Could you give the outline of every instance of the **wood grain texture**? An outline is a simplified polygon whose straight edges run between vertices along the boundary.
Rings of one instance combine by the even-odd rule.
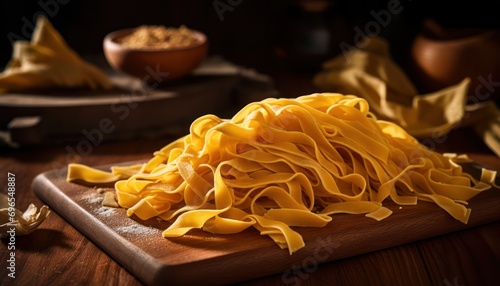
[[[500,280],[500,221],[402,245],[320,264],[317,268],[312,264],[301,270],[292,266],[302,264],[302,260],[292,263],[291,268],[292,272],[283,272],[238,283],[242,285],[498,285]],[[25,237],[18,237],[16,244],[16,278],[11,280],[3,266],[9,254],[5,240],[0,240],[0,285],[115,285],[136,286],[144,284],[60,216],[57,212],[53,211],[37,231]],[[169,142],[171,138],[152,140],[138,140],[122,142],[107,142],[95,147],[90,154],[83,156],[70,156],[64,145],[46,146],[21,150],[0,149],[0,189],[5,192],[3,179],[6,172],[14,172],[17,176],[16,202],[18,208],[24,210],[31,202],[40,207],[42,203],[31,188],[31,183],[37,174],[61,168],[72,162],[95,166],[125,161],[145,160],[151,157],[153,150],[159,149]],[[446,151],[469,151],[471,157],[479,163],[495,170],[500,170],[500,160],[487,152],[480,153],[476,145],[465,143],[475,138],[466,133],[458,137],[466,140],[449,140],[451,147],[442,148]],[[196,275],[197,268],[193,268],[192,275]],[[271,263],[265,262],[263,268]],[[458,147],[457,143],[465,144]]]
[[[140,134],[145,135],[172,134],[179,135],[179,132],[187,132],[190,123],[199,116],[210,113],[222,115],[227,111],[248,103],[242,96],[237,94],[235,90],[242,79],[239,69],[228,61],[207,60],[195,73],[179,81],[169,82],[161,80],[149,86],[140,79],[117,73],[111,73],[109,77],[114,87],[107,91],[99,90],[59,88],[36,91],[27,91],[20,93],[8,93],[0,95],[0,130],[4,129],[10,131],[10,140],[18,145],[27,146],[34,144],[73,140],[90,140],[99,141],[110,139],[136,138]],[[225,73],[213,73],[214,67],[229,70]],[[31,121],[36,118],[36,124]],[[84,129],[88,133],[81,133]]]
[[[394,212],[391,216],[379,222],[360,215],[334,215],[332,221],[324,228],[293,228],[303,236],[306,246],[302,249],[290,256],[286,250],[279,249],[268,237],[259,235],[257,231],[249,229],[237,234],[229,235],[215,235],[199,231],[192,231],[183,237],[167,239],[162,238],[161,231],[167,228],[169,224],[154,219],[146,221],[128,218],[123,209],[105,208],[101,207],[102,197],[95,188],[66,182],[66,168],[40,174],[34,179],[33,187],[37,195],[121,264],[148,285],[162,285],[166,280],[170,283],[200,285],[212,280],[221,283],[232,283],[272,274],[283,273],[283,279],[293,281],[294,268],[302,267],[308,272],[318,268],[320,264],[396,246],[500,220],[500,190],[494,189],[481,193],[471,200],[469,206],[472,210],[472,214],[467,225],[456,220],[436,205],[428,202],[420,202],[415,206],[399,206],[388,200],[383,204]],[[408,261],[401,257],[388,257],[379,260],[387,265],[402,264]],[[197,275],[192,275],[192,268],[197,268]],[[123,229],[134,229],[132,233]]]

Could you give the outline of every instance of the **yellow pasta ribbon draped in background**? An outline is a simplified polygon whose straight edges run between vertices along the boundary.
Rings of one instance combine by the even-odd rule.
[[[218,234],[236,233],[252,226],[262,233],[269,236],[282,248],[288,248],[290,255],[304,246],[303,238],[291,227],[321,227],[326,225],[336,213],[363,214],[380,221],[392,212],[381,204],[389,198],[399,205],[415,205],[419,199],[434,202],[456,219],[467,223],[471,210],[465,207],[468,200],[483,190],[491,188],[493,173],[485,172],[483,180],[475,180],[448,157],[427,149],[400,127],[392,123],[378,120],[370,111],[367,101],[359,97],[332,93],[306,95],[295,99],[272,98],[250,104],[242,109],[230,120],[224,120],[212,115],[202,116],[192,123],[189,134],[175,141],[154,153],[154,157],[144,164],[127,167],[113,167],[110,173],[92,169],[78,164],[69,164],[68,181],[83,180],[94,183],[116,181],[115,186],[119,206],[126,208],[129,216],[135,215],[144,220],[155,217],[174,222],[163,233],[164,238],[182,236],[194,228]]]

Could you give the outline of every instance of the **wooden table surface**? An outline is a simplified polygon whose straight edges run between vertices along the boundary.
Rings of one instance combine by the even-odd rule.
[[[246,285],[281,285],[289,283],[293,285],[483,285],[500,285],[500,221],[493,223],[384,250],[319,265],[310,265],[306,268],[292,273],[280,273],[276,275],[242,283]],[[11,252],[7,248],[9,240],[2,239],[0,245],[0,280],[2,285],[141,285],[140,281],[116,262],[56,213],[52,212],[38,230],[27,236],[15,238],[15,278],[7,277],[9,272],[5,266]],[[44,204],[35,195],[31,187],[31,182],[37,174],[66,166],[71,162],[77,162],[89,165],[103,165],[150,158],[153,151],[158,150],[173,139],[171,138],[155,138],[124,141],[106,142],[93,147],[85,156],[73,155],[66,150],[66,145],[44,146],[15,150],[6,148],[0,149],[0,190],[5,193],[7,188],[6,178],[8,172],[16,175],[16,186],[15,195],[17,208],[25,210],[31,202],[39,207]],[[435,145],[438,151],[467,153],[479,163],[496,170],[500,170],[500,160],[485,148],[470,130],[462,129],[453,132],[442,143]],[[301,93],[306,90],[293,91]]]

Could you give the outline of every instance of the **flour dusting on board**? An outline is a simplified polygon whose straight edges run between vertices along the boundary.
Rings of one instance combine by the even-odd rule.
[[[155,234],[161,232],[158,229],[139,224],[133,224],[135,225],[122,226],[117,228],[116,231],[120,233],[132,234],[139,235],[146,235]]]
[[[91,191],[87,192],[81,196],[81,199],[85,202],[89,204],[97,204],[102,202],[102,196],[98,193],[93,190],[89,190]]]
[[[86,192],[82,193],[79,200],[82,206],[95,216],[108,225],[118,233],[126,235],[160,235],[161,230],[151,226],[143,225],[127,217],[124,209],[105,206],[102,205],[106,189],[96,188],[98,189],[88,189]],[[123,218],[127,218],[126,223],[124,224]]]
[[[101,217],[112,217],[118,215],[118,210],[117,208],[102,206],[97,209],[97,215]]]

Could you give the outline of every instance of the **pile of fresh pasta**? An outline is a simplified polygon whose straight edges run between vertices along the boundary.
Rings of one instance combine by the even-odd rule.
[[[414,205],[420,200],[433,202],[458,220],[467,223],[471,211],[466,206],[469,199],[482,191],[492,187],[495,172],[485,170],[478,181],[465,172],[453,159],[428,149],[395,124],[379,120],[370,112],[368,103],[363,98],[330,93],[306,95],[294,99],[272,98],[246,105],[230,121],[211,115],[202,116],[192,123],[189,134],[156,151],[147,163],[128,166],[114,166],[109,173],[78,164],[69,164],[67,181],[83,180],[94,184],[115,182],[116,199],[120,207],[127,209],[128,216],[136,216],[144,220],[155,217],[173,222],[163,233],[163,237],[178,237],[195,228],[218,234],[237,233],[251,227],[270,237],[282,248],[288,248],[290,255],[304,246],[304,241],[294,227],[324,227],[331,219],[331,215],[339,213],[362,214],[377,220],[385,219],[392,211],[382,205],[388,198],[399,205]]]

